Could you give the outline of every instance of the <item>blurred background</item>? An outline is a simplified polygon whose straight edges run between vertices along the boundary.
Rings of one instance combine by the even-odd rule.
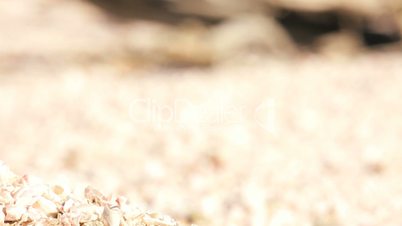
[[[402,136],[402,77],[402,43],[402,2],[398,0],[239,0],[27,0],[23,1],[0,1],[0,159],[19,174],[34,174],[49,182],[78,187],[89,184],[107,194],[120,194],[128,197],[134,205],[166,213],[185,225],[228,226],[294,225],[323,226],[352,225],[402,225],[402,185],[399,180],[402,169],[402,153],[399,149]]]

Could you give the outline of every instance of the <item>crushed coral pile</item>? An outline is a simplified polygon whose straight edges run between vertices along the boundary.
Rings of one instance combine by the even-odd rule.
[[[100,226],[177,226],[178,224],[170,217],[155,213],[145,212],[128,204],[126,198],[113,196],[106,197],[96,190],[92,188],[88,187],[82,192],[74,192],[67,188],[60,186],[43,184],[40,180],[26,175],[21,177],[13,173],[7,166],[0,162],[0,225],[43,225]]]

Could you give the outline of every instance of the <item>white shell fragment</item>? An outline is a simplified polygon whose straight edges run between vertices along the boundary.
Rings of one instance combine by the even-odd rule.
[[[150,225],[155,226],[176,226],[177,224],[173,219],[159,214],[139,212],[133,207],[129,205],[126,198],[117,196],[106,197],[98,191],[90,187],[86,187],[82,197],[82,192],[66,192],[75,190],[57,185],[53,186],[45,184],[29,176],[18,177],[8,169],[5,165],[0,162],[0,225],[11,226],[11,225],[60,226],[68,225],[71,226],[134,226],[141,225],[146,226]]]
[[[57,215],[58,211],[56,204],[49,200],[42,197],[40,197],[32,206],[37,209],[41,210],[43,212],[48,216],[53,216]]]
[[[21,219],[23,214],[27,211],[26,209],[20,206],[8,206],[7,208],[6,206],[4,213],[5,211],[5,221],[17,221]]]
[[[107,225],[112,226],[119,226],[120,224],[121,218],[122,216],[120,212],[117,208],[111,208],[107,207],[104,209],[103,216],[103,217]]]

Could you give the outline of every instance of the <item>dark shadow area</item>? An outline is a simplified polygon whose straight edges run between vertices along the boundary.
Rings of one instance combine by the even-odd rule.
[[[374,47],[382,45],[390,44],[394,43],[399,42],[401,41],[401,37],[400,34],[397,33],[393,34],[385,34],[377,33],[369,31],[365,31],[362,33],[364,44],[370,47]]]
[[[276,19],[284,28],[295,42],[300,45],[304,45],[308,46],[313,44],[314,42],[319,36],[333,32],[338,32],[341,27],[339,21],[338,15],[333,11],[323,12],[301,12],[286,10],[282,10]]]
[[[379,18],[368,18],[364,16],[341,11],[306,12],[286,10],[283,10],[276,19],[284,28],[297,44],[305,46],[309,46],[313,44],[316,39],[323,35],[334,32],[338,32],[342,30],[349,30],[357,34],[362,38],[362,42],[368,47],[374,47],[380,45],[392,44],[401,41],[401,36],[400,31],[393,17],[391,16],[386,16]]]

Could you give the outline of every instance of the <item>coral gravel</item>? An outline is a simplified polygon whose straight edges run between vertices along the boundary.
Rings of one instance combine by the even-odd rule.
[[[62,225],[111,226],[174,226],[178,225],[173,219],[167,216],[156,213],[143,211],[129,204],[126,198],[112,195],[107,197],[103,195],[98,191],[90,187],[86,187],[82,192],[58,185],[49,185],[44,183],[39,179],[28,175],[20,176],[13,173],[4,163],[0,162],[0,225]]]

